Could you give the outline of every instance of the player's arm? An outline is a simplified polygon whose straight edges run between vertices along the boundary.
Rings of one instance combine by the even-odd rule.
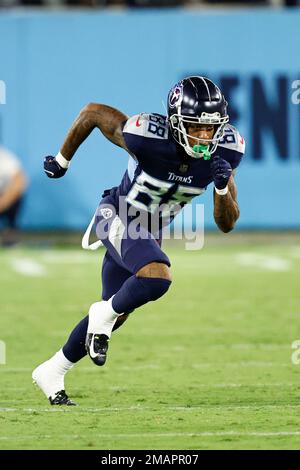
[[[226,194],[218,194],[214,189],[214,218],[217,225],[220,230],[226,233],[230,232],[234,227],[235,223],[239,217],[240,213],[238,204],[237,199],[237,190],[233,175],[231,175],[228,184],[228,190]]]
[[[99,129],[105,137],[118,146],[127,150],[122,131],[124,125],[128,118],[126,115],[114,108],[103,104],[91,103],[84,107],[72,125],[60,150],[56,157],[46,157],[44,164],[44,168],[47,175],[52,178],[58,178],[64,175],[72,158],[79,147],[86,139],[95,128]]]
[[[220,230],[226,233],[233,229],[236,221],[239,217],[239,209],[237,201],[237,190],[231,166],[229,162],[217,156],[212,158],[211,167],[211,171],[215,187],[214,190],[214,218],[216,223]]]
[[[90,103],[84,108],[82,110],[69,131],[61,149],[61,153],[69,162],[81,144],[95,128],[98,128],[107,139],[118,146],[126,149],[126,147],[122,132],[124,124],[129,117],[116,109],[106,105],[94,103]]]

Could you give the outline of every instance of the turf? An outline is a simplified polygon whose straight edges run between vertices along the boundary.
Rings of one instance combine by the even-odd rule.
[[[205,246],[204,250],[194,252],[172,247],[167,250],[171,259],[174,282],[167,295],[157,302],[148,304],[133,314],[127,323],[112,336],[107,364],[99,369],[86,357],[67,375],[66,392],[80,405],[73,408],[50,407],[45,396],[31,384],[31,370],[61,347],[72,328],[86,313],[90,304],[98,299],[101,291],[100,268],[103,251],[88,253],[75,250],[45,250],[23,249],[0,252],[0,310],[0,339],[6,343],[6,364],[0,365],[1,390],[0,407],[0,449],[300,449],[299,419],[300,415],[300,367],[291,363],[292,342],[300,338],[299,299],[300,250],[296,247],[270,243],[252,246]]]

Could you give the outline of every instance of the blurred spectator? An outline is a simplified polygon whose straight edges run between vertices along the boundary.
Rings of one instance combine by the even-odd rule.
[[[132,7],[168,7],[181,6],[185,3],[184,0],[127,0],[126,2],[127,6]]]
[[[109,4],[109,0],[64,0],[64,5],[74,7],[101,7],[108,6]]]
[[[17,241],[17,223],[19,212],[26,187],[26,178],[21,167],[21,165],[17,157],[7,149],[1,146],[0,147],[0,225],[3,229],[0,241],[2,245],[9,246],[15,244]]]
[[[217,5],[215,4],[242,5],[248,5],[250,6],[254,4],[255,5],[270,5],[272,1],[268,0],[205,0],[205,3],[212,4]]]
[[[60,7],[102,7],[127,6],[130,7],[157,7],[192,6],[219,5],[226,5],[237,6],[241,5],[250,6],[272,6],[276,7],[283,6],[300,6],[300,0],[0,0],[0,7],[29,6]]]
[[[102,7],[107,6],[110,2],[110,0],[0,0],[0,7],[17,7],[15,6],[35,7],[39,6],[44,7],[49,7],[53,8],[58,7],[68,7],[68,6],[72,7],[76,6],[83,7]]]
[[[300,0],[285,0],[284,2],[286,6],[300,6]]]
[[[26,6],[40,6],[44,5],[45,2],[42,0],[20,0],[20,4]]]
[[[278,7],[279,6],[300,6],[300,0],[205,0],[201,3],[216,4],[225,4],[238,5],[238,4],[242,5],[246,5],[250,6],[255,5],[266,5]],[[202,0],[198,0],[198,2],[201,1]]]

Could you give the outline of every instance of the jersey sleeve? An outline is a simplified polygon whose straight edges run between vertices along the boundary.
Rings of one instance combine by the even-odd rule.
[[[126,145],[131,154],[137,159],[142,148],[144,139],[145,129],[146,122],[143,116],[143,113],[132,116],[128,119],[125,124],[123,130],[123,134]]]
[[[219,143],[217,151],[221,157],[225,158],[231,165],[232,169],[234,169],[238,167],[245,153],[246,143],[245,145],[245,140],[234,126],[226,125],[223,137]]]
[[[156,146],[162,141],[166,140],[168,135],[168,128],[166,118],[158,114],[154,114],[140,113],[129,118],[124,125],[123,132],[124,139],[127,147],[132,156],[139,160],[145,158],[150,151],[150,147]]]

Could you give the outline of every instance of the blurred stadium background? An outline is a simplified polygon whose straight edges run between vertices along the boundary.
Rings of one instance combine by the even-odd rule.
[[[1,396],[0,401],[1,430],[0,448],[128,448],[171,449],[224,448],[299,448],[299,390],[298,369],[291,361],[291,343],[300,336],[299,328],[300,130],[300,67],[299,63],[300,11],[296,1],[237,2],[158,0],[112,1],[0,0],[0,143],[18,154],[29,181],[20,221],[23,242],[13,250],[1,250],[0,340],[7,357],[0,357]],[[155,308],[149,304],[121,330],[113,344],[109,365],[100,373],[85,359],[70,375],[67,382],[70,395],[80,402],[81,408],[51,414],[43,397],[31,389],[30,370],[62,345],[67,333],[100,294],[99,263],[103,254],[82,253],[78,245],[80,236],[92,217],[103,190],[118,183],[126,167],[126,155],[96,132],[81,146],[66,177],[57,181],[48,180],[42,172],[42,156],[57,153],[70,125],[82,107],[90,101],[107,103],[131,115],[142,111],[163,113],[168,90],[178,79],[191,74],[207,75],[219,84],[229,103],[230,118],[247,140],[246,155],[237,175],[241,216],[234,233],[226,235],[217,232],[212,219],[212,190],[197,200],[205,204],[206,244],[198,254],[185,252],[179,244],[167,244],[167,250],[173,261],[175,282],[172,293]],[[40,242],[57,246],[47,250]]]

